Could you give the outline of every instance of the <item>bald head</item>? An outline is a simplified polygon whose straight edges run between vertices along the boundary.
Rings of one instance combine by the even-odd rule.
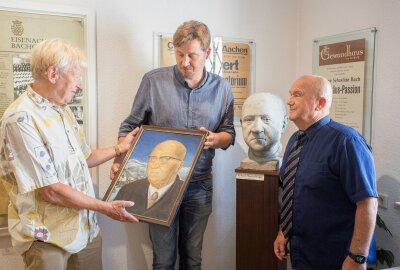
[[[323,107],[328,110],[328,114],[332,101],[332,87],[330,82],[324,77],[316,75],[303,75],[297,80],[301,81],[303,81],[307,84],[308,82],[309,86],[308,89],[313,92],[315,96],[320,97],[324,97],[326,100],[326,105]]]
[[[290,90],[290,97],[288,101],[289,109],[289,119],[293,121],[299,129],[304,130],[320,119],[329,114],[330,107],[332,102],[332,88],[330,82],[325,78],[321,76],[311,75],[304,75],[297,79],[293,84]]]
[[[155,146],[151,154],[155,153],[159,156],[167,156],[178,159],[178,160],[183,161],[186,155],[186,148],[181,142],[174,140],[167,140],[165,141],[160,143]]]
[[[249,96],[245,101],[242,107],[242,112],[241,119],[242,119],[249,114],[249,110],[251,113],[263,111],[261,110],[266,107],[274,111],[278,112],[280,117],[282,121],[286,114],[286,108],[284,103],[280,97],[271,93],[265,92],[258,92]]]
[[[156,145],[153,149],[150,155],[147,166],[147,174],[148,180],[152,186],[158,189],[163,187],[167,185],[175,180],[177,176],[179,171],[182,167],[184,163],[184,159],[187,151],[185,146],[178,141],[174,140],[167,140]]]
[[[242,108],[241,122],[244,140],[249,147],[248,154],[249,159],[259,162],[265,162],[271,160],[277,160],[279,152],[281,148],[281,144],[280,140],[281,136],[284,131],[287,124],[287,114],[285,105],[281,98],[270,93],[264,92],[258,92],[248,97],[245,101]]]

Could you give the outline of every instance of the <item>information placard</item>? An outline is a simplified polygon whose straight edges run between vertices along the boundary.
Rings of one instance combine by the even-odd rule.
[[[328,79],[332,85],[333,91],[333,97],[330,115],[334,120],[353,127],[363,135],[371,145],[372,127],[373,96],[375,41],[376,29],[372,28],[365,30],[359,31],[321,38],[314,40],[313,65],[313,72]]]

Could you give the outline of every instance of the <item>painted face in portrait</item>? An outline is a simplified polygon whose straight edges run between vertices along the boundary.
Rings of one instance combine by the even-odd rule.
[[[186,150],[185,146],[181,143],[175,140],[167,140],[155,146],[149,157],[147,167],[147,176],[148,180],[152,186],[158,189],[163,187],[175,180],[177,175],[179,171],[182,167],[184,163],[184,159],[186,154]]]
[[[242,116],[241,121],[244,140],[249,147],[249,151],[253,156],[262,158],[271,154],[276,154],[280,151],[281,145],[280,140],[283,132],[287,124],[286,110],[282,102],[278,96],[263,92],[254,94],[247,99],[246,100],[242,108]]]

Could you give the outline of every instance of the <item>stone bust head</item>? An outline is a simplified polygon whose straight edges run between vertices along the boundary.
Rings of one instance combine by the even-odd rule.
[[[263,92],[258,92],[248,97],[245,101],[242,108],[241,122],[244,140],[249,147],[248,154],[248,158],[242,161],[241,166],[242,168],[253,169],[275,169],[279,168],[279,159],[278,154],[280,153],[282,146],[280,140],[288,122],[288,118],[286,108],[282,99],[274,94]]]

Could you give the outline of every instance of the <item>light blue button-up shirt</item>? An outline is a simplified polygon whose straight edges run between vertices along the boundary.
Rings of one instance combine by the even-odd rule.
[[[229,82],[223,78],[215,74],[207,72],[204,68],[205,75],[203,80],[197,88],[192,89],[188,86],[183,77],[178,70],[176,66],[172,66],[155,69],[145,74],[143,78],[133,103],[130,115],[121,123],[119,135],[124,136],[136,127],[143,124],[177,128],[194,129],[196,130],[203,127],[213,132],[226,132],[232,135],[232,145],[236,136],[233,121],[233,95]],[[202,151],[192,176],[193,180],[204,178],[211,173],[212,160],[215,154],[215,149],[208,149]]]

